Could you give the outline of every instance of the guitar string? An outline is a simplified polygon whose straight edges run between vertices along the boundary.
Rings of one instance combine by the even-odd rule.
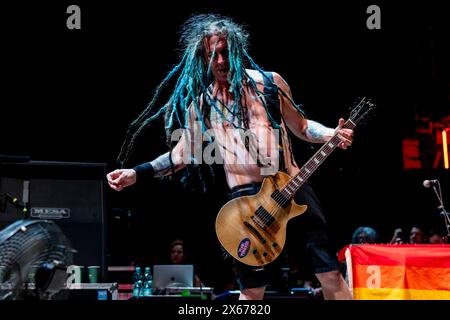
[[[292,181],[296,181],[304,171],[301,169],[292,179],[279,189],[279,194],[274,197],[274,202],[272,206],[271,210],[264,212],[263,210],[262,215],[267,215],[267,218],[263,219],[265,226],[271,218],[275,218],[278,214],[280,208],[283,207],[276,201],[282,200],[284,196],[288,196],[289,201],[292,201],[296,193],[304,183],[312,174],[322,163],[336,148],[338,144],[342,141],[336,133],[328,142],[324,144],[302,168],[308,169],[310,171],[305,174],[297,186],[293,186],[292,192],[289,191],[292,186]],[[355,117],[351,116],[349,120],[344,124],[343,128],[349,128],[353,129],[362,117],[355,121]],[[358,104],[359,105],[353,109],[355,110],[364,100],[363,98]],[[320,154],[321,150],[325,152],[325,155]],[[323,149],[330,148],[330,150],[326,152]],[[332,147],[330,147],[330,143],[334,143]],[[313,160],[319,160],[319,162],[315,161]],[[321,157],[316,155],[321,155]],[[286,195],[286,190],[288,192]]]
[[[287,198],[293,197],[298,190],[303,184],[321,164],[334,150],[337,146],[338,142],[342,140],[335,134],[328,142],[322,146],[314,156],[305,164],[303,168],[309,170],[310,172],[306,172],[304,176],[302,177],[298,187],[292,186],[291,183],[293,180],[297,181],[301,174],[305,172],[304,170],[300,170],[300,172],[281,188],[280,193],[281,195],[273,198],[276,201],[282,200],[283,196]],[[268,211],[275,214],[273,215],[276,216],[278,211],[276,207],[282,207],[277,203]],[[326,154],[325,156],[316,156],[323,150]],[[316,159],[319,158],[320,163],[315,163],[313,159]],[[330,143],[334,143],[333,147],[330,147]],[[330,150],[324,150],[330,148]]]
[[[274,197],[273,196],[274,202],[269,210],[267,210],[265,214],[265,220],[262,221],[266,224],[272,217],[276,217],[279,210],[282,206],[277,202],[285,200],[282,198],[290,198],[291,196],[290,194],[285,191],[289,190],[289,186],[290,184],[293,180],[297,180],[304,171],[300,169],[300,172],[295,176],[287,183],[277,190],[279,190],[279,194]],[[297,188],[301,187],[301,186],[306,179],[302,178],[302,180]],[[311,160],[307,162],[304,167],[308,167],[309,163],[312,163]],[[295,193],[298,189],[297,190],[293,190],[292,194],[296,194]],[[324,148],[323,146],[318,152]],[[316,169],[312,169],[310,170],[314,170]]]
[[[294,191],[293,189],[292,192],[289,192],[289,186],[292,181],[298,179],[303,170],[300,170],[300,172],[281,188],[279,189],[280,193],[272,199],[274,199],[270,210],[266,210],[267,214],[263,212],[261,215],[265,215],[263,222],[265,225],[269,222],[271,218],[277,218],[279,210],[282,206],[277,202],[284,199],[282,198],[288,198],[291,202],[291,197],[293,198],[295,194],[307,179],[308,178],[303,178],[298,187],[294,187]],[[306,168],[312,172],[309,173],[309,177],[318,167],[322,163],[316,164],[313,163],[313,159],[318,157],[314,156],[305,164],[306,165],[302,168]],[[329,142],[333,143],[336,137],[340,140],[335,134],[324,146],[323,145],[316,154],[327,147],[329,147]],[[337,144],[335,144],[331,149],[329,153],[322,160],[322,161],[336,148]],[[286,193],[286,189],[288,193]],[[312,164],[312,166],[309,165]]]
[[[274,197],[274,203],[272,204],[272,208],[268,211],[263,212],[260,214],[266,216],[263,220],[263,224],[267,225],[271,218],[275,218],[279,213],[281,206],[277,201],[282,200],[284,196],[288,196],[289,201],[291,201],[297,192],[304,183],[321,164],[336,148],[338,144],[342,141],[336,133],[329,141],[322,146],[310,160],[302,167],[311,171],[306,173],[310,175],[300,181],[298,186],[294,186],[292,192],[289,191],[292,186],[291,182],[298,179],[303,171],[301,170],[288,182],[282,187],[276,190],[280,191],[278,195]],[[355,117],[351,116],[349,120],[344,124],[343,128],[349,128],[353,129],[361,118],[355,121]],[[327,154],[321,157],[317,157],[316,155],[319,155],[322,150]],[[364,100],[363,98],[354,109],[358,108]],[[330,148],[329,152],[325,152],[323,149]],[[319,163],[312,161],[317,159],[319,158]],[[332,147],[330,147],[330,143],[334,143]],[[310,163],[312,165],[310,168]],[[286,190],[288,192],[286,195]]]
[[[263,223],[266,225],[271,218],[275,218],[280,210],[281,206],[278,201],[283,199],[283,196],[286,196],[286,191],[288,191],[289,198],[289,202],[294,198],[295,194],[308,178],[303,178],[300,182],[298,186],[293,186],[292,190],[289,188],[292,187],[292,181],[297,181],[303,171],[302,168],[294,177],[281,188],[276,190],[279,190],[279,194],[274,197],[274,203],[272,204],[272,208],[268,211],[262,211],[261,216],[263,216]],[[341,140],[336,133],[328,142],[321,147],[311,159],[302,167],[311,171],[309,172],[307,171],[306,173],[312,174],[321,164],[336,148],[338,144],[336,140],[341,141]],[[329,148],[331,143],[335,142],[328,152],[327,151],[322,160],[319,156],[319,163],[313,163],[318,157],[316,156],[321,154],[320,152],[327,148]],[[344,128],[347,123],[351,126],[351,124],[348,120],[344,125]],[[312,167],[309,165],[312,164]]]
[[[338,144],[341,140],[337,134],[336,134],[325,144],[319,149],[316,153],[303,167],[304,168],[310,170],[309,177],[321,164],[332,152],[336,148]],[[300,185],[296,187],[294,186],[291,191],[290,185],[292,181],[297,180],[303,171],[301,169],[300,172],[281,188],[283,190],[279,192],[284,196],[290,197],[292,193],[293,195],[300,188],[303,183],[308,178],[302,178],[302,181],[299,181]],[[334,143],[333,147],[329,151],[324,151],[326,148],[330,147],[330,143]],[[346,122],[344,125],[344,128],[352,127],[350,123]],[[326,156],[324,156],[319,153],[323,150]],[[273,199],[281,200],[280,197]],[[315,162],[314,160],[318,160],[320,163]]]
[[[280,191],[278,195],[274,197],[274,201],[270,210],[261,213],[262,216],[267,216],[263,220],[264,225],[267,225],[271,218],[276,218],[279,214],[281,206],[277,201],[282,200],[284,196],[288,195],[289,202],[294,198],[295,194],[304,183],[312,174],[332,152],[336,149],[338,144],[342,141],[336,133],[331,139],[320,148],[302,168],[308,169],[311,172],[306,172],[298,186],[293,186],[292,191],[289,191],[292,186],[291,182],[298,179],[304,171],[302,169],[288,182],[284,186],[276,190]],[[352,129],[356,126],[356,123],[353,123],[353,127],[351,122],[345,122],[344,127],[348,124]],[[325,155],[320,154],[321,150],[325,152]],[[318,158],[319,162],[318,164],[315,160]],[[330,150],[324,151],[324,150],[330,148]],[[332,148],[329,144],[333,144]],[[286,195],[286,190],[288,192]]]
[[[332,152],[336,148],[338,144],[341,140],[337,134],[336,134],[325,144],[321,147],[315,155],[307,162],[303,168],[310,170],[309,177],[321,164]],[[302,180],[298,186],[292,186],[291,182],[295,180],[297,181],[301,173],[305,171],[301,170],[301,171],[280,189],[280,196],[274,197],[275,203],[269,211],[270,216],[268,218],[267,223],[271,217],[275,217],[279,211],[278,209],[281,207],[276,201],[282,200],[282,196],[289,198],[293,197],[298,190],[303,184],[303,181],[307,181],[307,178],[302,178]],[[344,124],[344,128],[355,127],[348,121]],[[325,152],[324,149],[330,148],[330,143],[334,143],[333,147],[331,147],[331,150]],[[326,154],[325,156],[316,156],[323,150]],[[317,159],[319,157],[319,163],[314,163],[313,160]],[[349,119],[352,121],[352,118]]]
[[[294,197],[299,188],[303,185],[303,181],[307,180],[307,178],[302,180],[298,186],[292,186],[291,182],[297,179],[302,171],[302,169],[298,174],[282,187],[281,189],[278,195],[274,197],[275,202],[270,210],[266,211],[268,213],[266,218],[264,222],[266,224],[271,218],[276,216],[282,206],[278,202],[279,200],[283,200],[283,196],[289,199]],[[307,169],[311,171],[309,176],[314,172],[325,158],[329,156],[336,147],[338,143],[342,141],[336,133],[326,144],[321,147],[317,153],[307,162],[303,168]],[[316,156],[320,151],[324,151],[325,148],[329,147],[330,143],[334,143],[335,143],[328,154],[325,155],[323,159],[319,160],[320,162],[315,164],[311,161],[318,158]],[[350,119],[345,123],[343,127],[346,128],[347,126],[352,127],[351,122],[354,117],[350,115]],[[355,110],[361,106],[365,98],[363,98],[357,105],[353,110]],[[312,162],[312,167],[309,166]]]
[[[266,215],[262,223],[267,224],[270,220],[278,215],[279,210],[282,206],[277,201],[283,200],[283,196],[289,198],[293,198],[298,190],[308,178],[302,180],[297,188],[295,186],[291,193],[289,187],[292,181],[298,178],[302,171],[301,171],[280,189],[276,189],[280,191],[279,195],[274,197],[275,202],[270,209],[265,211],[268,213],[263,212],[261,215]],[[311,171],[309,176],[320,166],[322,161],[326,159],[332,152],[336,148],[338,144],[341,140],[337,134],[336,134],[325,144],[321,147],[315,155],[307,162],[303,168],[305,168]],[[313,162],[314,159],[318,159],[316,155],[320,153],[320,151],[324,151],[324,149],[329,147],[330,143],[335,143],[331,149],[318,164]],[[351,126],[350,120],[344,124],[344,129],[347,124]],[[308,165],[312,164],[312,166]]]
[[[291,182],[297,179],[302,172],[302,170],[280,189],[276,189],[280,191],[278,195],[274,197],[274,202],[270,210],[266,210],[259,214],[263,217],[263,222],[266,226],[271,218],[275,218],[278,214],[279,210],[282,206],[277,202],[284,199],[283,197],[288,198],[290,202],[295,195],[295,194],[307,179],[303,179],[297,187],[294,186],[293,190],[290,192]],[[322,161],[326,159],[334,150],[341,141],[338,135],[339,134],[335,134],[328,142],[321,147],[311,159],[307,162],[303,168],[310,170],[309,176],[320,166]],[[318,163],[313,163],[313,159],[317,159],[316,155],[325,149],[329,147],[331,143],[335,143],[329,152],[325,152],[326,154],[322,160]],[[346,122],[343,127],[344,128],[352,127],[352,129],[355,127],[356,123],[352,126],[352,123],[356,115],[352,115]],[[353,110],[355,110],[360,107],[363,103],[366,104],[363,98],[357,105]],[[312,167],[308,166],[312,163]]]
[[[270,209],[266,211],[267,213],[264,212],[260,215],[264,215],[263,223],[266,224],[270,221],[270,219],[277,216],[280,208],[283,206],[277,202],[285,200],[283,198],[289,198],[293,197],[298,189],[303,185],[303,181],[307,181],[307,178],[302,178],[302,182],[300,182],[299,186],[290,192],[290,187],[289,189],[290,184],[293,180],[297,180],[304,171],[300,170],[301,171],[287,183],[279,189],[280,193],[273,198],[274,200]],[[319,165],[315,164],[311,161],[317,156],[314,156],[305,164],[304,168],[306,168],[312,172],[317,169]],[[328,141],[318,152],[318,153],[322,150],[326,148],[327,144],[329,147]],[[329,140],[330,143],[337,136],[333,136],[333,138]],[[334,150],[335,146],[330,152],[330,154]],[[314,165],[311,168],[310,164]]]

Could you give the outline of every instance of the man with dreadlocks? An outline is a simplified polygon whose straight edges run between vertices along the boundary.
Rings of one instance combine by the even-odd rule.
[[[287,129],[299,138],[312,143],[324,143],[337,133],[340,138],[340,147],[345,149],[352,144],[353,130],[343,128],[344,119],[340,119],[337,129],[328,128],[316,122],[307,119],[299,106],[294,103],[289,86],[279,74],[272,72],[264,72],[249,55],[247,49],[247,32],[230,18],[212,14],[193,15],[183,26],[180,41],[184,48],[181,62],[173,68],[157,88],[153,99],[137,119],[131,123],[119,157],[122,164],[126,163],[133,148],[136,138],[151,121],[163,115],[168,142],[176,127],[184,129],[180,139],[171,150],[152,161],[141,164],[133,168],[115,170],[106,175],[111,188],[118,191],[135,183],[138,179],[166,176],[201,162],[195,150],[196,131],[201,130],[202,136],[214,146],[223,164],[231,198],[257,193],[265,176],[273,174],[280,170],[292,176],[298,173],[299,169],[293,157]],[[301,216],[304,229],[299,235],[304,238],[304,251],[310,259],[314,272],[322,287],[324,299],[351,299],[351,293],[340,273],[335,251],[331,247],[326,230],[326,223],[317,199],[308,184],[304,184],[294,198],[297,203],[309,205],[307,212]],[[268,273],[264,270],[254,268],[236,261],[237,280],[241,290],[240,299],[260,300],[264,297],[265,286],[269,284]],[[155,107],[161,91],[175,75],[179,75],[169,100],[159,109]],[[246,62],[250,68],[245,68]]]

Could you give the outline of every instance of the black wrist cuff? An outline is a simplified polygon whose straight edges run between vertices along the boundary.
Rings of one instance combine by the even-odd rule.
[[[153,178],[154,176],[154,169],[150,162],[145,162],[145,163],[138,165],[133,168],[136,172],[137,179],[138,178]]]

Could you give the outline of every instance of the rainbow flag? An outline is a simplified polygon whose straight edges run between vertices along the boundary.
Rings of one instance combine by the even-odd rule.
[[[347,274],[349,285],[353,292],[354,299],[367,300],[450,300],[450,245],[381,245],[366,244],[362,245],[351,245],[343,249],[347,266]]]

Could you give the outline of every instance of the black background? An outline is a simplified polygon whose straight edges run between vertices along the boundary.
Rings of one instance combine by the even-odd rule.
[[[437,215],[437,202],[432,191],[421,186],[424,179],[440,179],[445,201],[449,199],[448,171],[439,169],[403,170],[401,140],[414,134],[416,115],[426,115],[435,121],[449,114],[449,23],[443,6],[435,2],[332,2],[230,1],[219,3],[208,1],[165,2],[111,1],[38,1],[2,5],[2,85],[0,123],[0,154],[29,155],[33,160],[106,162],[111,170],[117,168],[116,159],[128,125],[148,103],[155,87],[178,61],[177,43],[179,26],[193,13],[215,12],[228,15],[246,24],[250,35],[250,54],[263,69],[279,72],[290,85],[295,100],[303,105],[309,117],[334,128],[340,116],[346,118],[356,97],[366,95],[373,97],[378,106],[375,116],[364,125],[357,127],[353,146],[347,151],[337,150],[310,180],[324,207],[337,250],[350,242],[352,232],[360,225],[370,225],[378,231],[383,242],[388,242],[394,229],[399,226],[407,229],[413,223],[443,223]],[[221,286],[222,268],[219,246],[214,230],[215,215],[223,203],[225,188],[218,187],[206,195],[186,191],[175,181],[151,181],[118,193],[107,189],[108,211],[108,253],[110,265],[149,264],[166,261],[168,244],[177,236],[186,240],[200,275],[207,285]],[[166,151],[162,131],[157,127],[146,131],[139,143],[134,163],[149,160]],[[366,7],[375,3],[381,7],[381,30],[368,30]],[[81,30],[68,30],[66,9],[72,3],[81,7]],[[318,148],[296,140],[294,153],[300,165]]]

